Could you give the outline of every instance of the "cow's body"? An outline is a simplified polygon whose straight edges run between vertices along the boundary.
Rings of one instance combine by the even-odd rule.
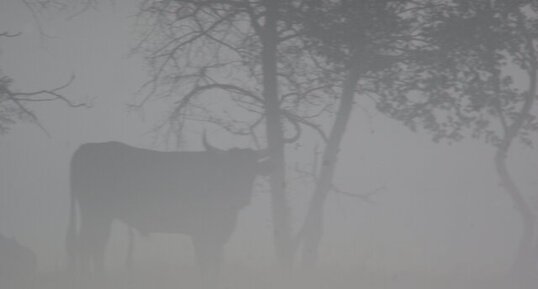
[[[103,270],[106,244],[109,238],[111,224],[114,219],[120,220],[144,234],[149,233],[181,233],[191,236],[202,273],[212,274],[217,270],[223,246],[227,241],[235,228],[238,211],[250,202],[253,182],[258,172],[258,153],[250,149],[233,149],[225,151],[213,149],[207,151],[185,152],[162,152],[136,148],[116,142],[84,144],[73,155],[71,166],[71,219],[67,237],[68,252],[74,262],[87,270],[92,262],[95,271]],[[80,213],[80,223],[77,235],[76,206],[78,205]]]

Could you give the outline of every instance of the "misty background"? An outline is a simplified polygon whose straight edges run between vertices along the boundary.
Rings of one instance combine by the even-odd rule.
[[[333,192],[327,199],[324,237],[320,249],[320,265],[334,270],[370,272],[387,276],[396,276],[402,272],[420,275],[493,276],[506,272],[511,266],[520,236],[521,224],[511,202],[500,186],[493,162],[494,147],[472,139],[450,144],[432,142],[429,133],[411,131],[400,123],[378,113],[369,99],[358,98],[341,147],[334,183],[343,191],[361,194],[375,192],[368,201]],[[34,103],[30,106],[48,133],[30,122],[18,122],[0,138],[0,233],[13,237],[36,252],[40,272],[52,272],[64,269],[66,256],[64,242],[69,210],[69,161],[76,148],[85,142],[119,141],[138,147],[160,150],[177,149],[151,131],[168,110],[165,102],[149,101],[142,110],[133,111],[127,105],[143,98],[138,89],[149,78],[142,56],[130,52],[140,39],[135,27],[137,6],[127,1],[118,1],[68,19],[54,15],[40,15],[38,24],[22,1],[5,0],[0,2],[0,26],[2,30],[22,33],[17,37],[0,40],[0,65],[2,73],[13,78],[15,87],[30,91],[53,87],[75,75],[75,80],[62,93],[75,103],[88,102],[91,108],[71,108],[59,102]],[[265,268],[274,265],[269,191],[257,188],[250,205],[240,212],[238,227],[226,248],[226,264]],[[187,237],[180,235],[136,236],[135,267],[175,268],[192,265],[192,245]],[[515,142],[510,151],[508,163],[515,181],[523,192],[537,192],[538,152],[534,149]],[[108,246],[107,265],[109,270],[123,270],[128,230],[118,222],[113,225],[112,241]],[[294,229],[298,226],[305,213],[309,192],[307,188],[289,190]],[[217,130],[208,130],[211,141],[225,148],[243,145]],[[187,131],[181,150],[200,150],[199,130]],[[310,156],[298,150],[292,158],[303,160]]]

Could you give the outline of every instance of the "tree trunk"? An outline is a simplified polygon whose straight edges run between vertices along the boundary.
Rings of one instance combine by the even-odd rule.
[[[535,258],[538,253],[534,251],[538,249],[536,230],[536,217],[532,207],[529,204],[513,180],[507,168],[506,160],[510,146],[519,133],[522,127],[527,120],[537,95],[537,81],[538,63],[536,59],[536,52],[534,48],[534,42],[531,34],[527,32],[526,47],[529,54],[529,67],[527,71],[529,76],[529,88],[521,109],[511,126],[507,126],[503,121],[504,132],[505,134],[497,150],[495,158],[495,164],[502,186],[511,199],[522,221],[522,231],[513,266],[513,276],[517,278],[523,288],[531,288],[532,279],[536,273],[537,265]]]
[[[323,153],[322,162],[319,175],[317,177],[315,190],[312,196],[301,232],[302,248],[301,262],[303,267],[312,269],[317,263],[318,259],[318,250],[323,234],[324,206],[326,198],[331,189],[334,174],[341,142],[351,115],[353,104],[355,89],[360,76],[358,64],[354,64],[343,84],[343,89],[338,110],[336,113],[336,118],[330,133],[328,141]]]
[[[265,103],[266,115],[266,131],[268,148],[273,166],[273,170],[270,176],[272,216],[273,219],[274,239],[277,260],[282,269],[288,272],[292,270],[291,237],[290,216],[286,192],[285,175],[286,177],[285,164],[285,155],[284,153],[285,145],[282,126],[278,90],[277,67],[277,47],[278,43],[277,30],[277,20],[279,0],[265,0],[266,11],[264,27],[262,35],[260,35],[262,43],[263,89],[263,95]]]
[[[535,265],[534,255],[533,251],[535,234],[535,217],[532,209],[524,198],[519,189],[514,182],[511,177],[506,164],[507,153],[506,149],[499,148],[495,158],[495,165],[502,185],[506,192],[510,197],[522,221],[522,231],[515,258],[513,266],[513,271],[514,275],[518,280],[526,283],[533,274]]]

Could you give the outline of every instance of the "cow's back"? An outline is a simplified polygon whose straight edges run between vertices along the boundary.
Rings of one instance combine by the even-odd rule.
[[[96,189],[114,189],[114,194],[118,195],[118,190],[132,189],[137,191],[149,189],[153,190],[178,189],[175,185],[181,184],[186,191],[198,188],[203,181],[199,174],[207,173],[212,170],[209,159],[201,152],[163,152],[137,148],[116,142],[109,142],[105,143],[92,143],[82,145],[73,156],[71,164],[71,181],[74,188],[83,191],[92,191]],[[107,196],[113,193],[108,191]]]

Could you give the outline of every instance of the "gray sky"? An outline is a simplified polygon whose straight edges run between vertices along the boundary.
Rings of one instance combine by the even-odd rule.
[[[372,118],[360,109],[354,109],[354,116],[343,144],[336,183],[348,192],[367,193],[381,186],[388,188],[374,197],[375,204],[371,205],[342,195],[332,195],[327,204],[328,214],[326,237],[323,248],[324,260],[330,264],[352,264],[378,270],[397,270],[405,267],[420,270],[441,270],[436,268],[491,270],[501,270],[508,266],[519,237],[519,222],[511,204],[498,185],[493,165],[493,150],[486,145],[470,141],[450,146],[433,144],[426,135],[413,133],[369,109]],[[4,73],[15,79],[15,87],[28,90],[54,87],[66,81],[73,72],[77,79],[64,93],[75,101],[92,101],[92,109],[70,109],[59,103],[40,104],[32,107],[50,133],[50,139],[32,124],[17,124],[9,134],[0,137],[0,232],[13,236],[37,251],[42,268],[53,268],[63,263],[63,242],[68,212],[67,184],[69,157],[80,143],[117,140],[141,147],[153,147],[153,137],[147,132],[162,116],[163,107],[151,102],[143,115],[128,112],[126,103],[135,100],[135,93],[145,79],[144,66],[138,55],[127,57],[136,40],[132,28],[134,9],[104,9],[83,14],[69,21],[57,17],[43,20],[45,31],[53,37],[42,40],[28,10],[16,0],[0,0],[0,28],[12,32],[23,32],[20,37],[0,40],[0,66]],[[258,192],[252,205],[243,211],[238,232],[229,244],[230,254],[239,260],[254,258],[266,261],[261,253],[270,249],[269,197]],[[510,167],[523,192],[536,193],[538,157],[536,150],[515,146],[510,157]],[[189,245],[180,237],[160,237],[153,240],[143,239],[141,253],[148,258],[173,260],[157,248],[166,248],[180,254],[190,254],[175,247],[178,243]],[[295,216],[300,220],[306,199],[304,192],[292,192]],[[125,233],[119,224],[115,229],[115,246],[120,247]],[[122,254],[121,250],[113,250],[111,263],[119,264]]]

